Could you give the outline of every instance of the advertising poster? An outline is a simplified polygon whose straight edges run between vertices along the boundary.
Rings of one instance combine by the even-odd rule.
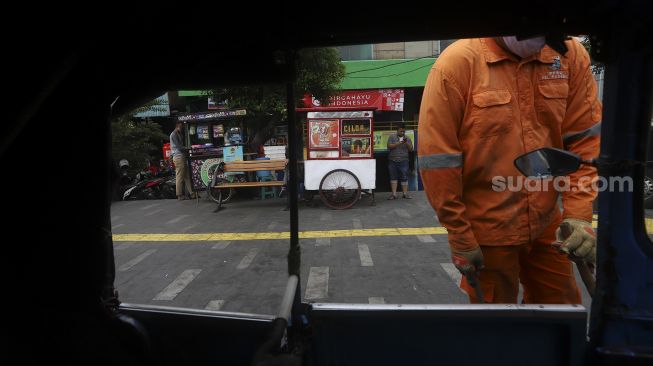
[[[243,161],[243,146],[225,146],[223,149],[223,156],[224,162]],[[244,174],[244,172],[226,172],[225,175],[228,176],[236,175],[240,174]]]
[[[350,138],[342,138],[342,142],[341,155],[342,158],[366,158],[371,157],[371,141],[370,137],[352,137]]]
[[[309,147],[313,149],[337,149],[339,146],[339,131],[338,120],[309,120],[309,129],[308,133],[309,137]]]
[[[198,125],[197,128],[197,138],[203,140],[208,140],[209,138],[209,126],[207,125]]]
[[[387,151],[387,146],[388,138],[393,135],[396,135],[396,131],[374,131],[374,151]],[[414,146],[415,143],[414,134],[414,130],[406,130],[405,135],[409,137]]]
[[[224,128],[222,124],[218,124],[220,125],[213,125],[213,136],[214,138],[223,137],[224,135]]]
[[[223,153],[224,161],[226,162],[243,161],[243,146],[227,146],[223,148]]]
[[[217,169],[220,163],[224,159],[218,158],[210,158],[212,159],[207,159],[203,161],[200,169],[200,174],[201,180],[204,184],[204,185],[208,187],[209,183],[212,181],[215,170]]]

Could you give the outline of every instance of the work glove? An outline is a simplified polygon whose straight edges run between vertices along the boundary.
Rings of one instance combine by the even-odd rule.
[[[484,261],[482,252],[479,246],[473,249],[468,251],[462,251],[456,250],[452,248],[452,261],[456,268],[464,275],[468,278],[477,277],[480,271],[484,266]]]
[[[567,218],[563,220],[556,232],[558,243],[554,243],[561,252],[568,254],[572,261],[576,261],[581,260],[589,264],[594,267],[596,260],[596,235],[590,223],[583,220]]]

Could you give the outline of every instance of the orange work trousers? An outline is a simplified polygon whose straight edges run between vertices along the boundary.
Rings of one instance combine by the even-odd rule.
[[[509,246],[481,246],[485,266],[478,277],[485,303],[517,303],[519,290],[519,282],[523,287],[523,303],[530,304],[581,304],[581,296],[575,280],[572,262],[564,255],[550,245],[555,239],[555,232],[550,229],[541,238],[528,244]],[[471,303],[478,303],[474,290],[463,275],[460,286],[469,295]]]

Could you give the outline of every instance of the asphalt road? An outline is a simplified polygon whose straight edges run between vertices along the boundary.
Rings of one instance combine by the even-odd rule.
[[[288,249],[289,216],[283,199],[256,200],[237,198],[218,213],[213,213],[214,204],[204,198],[199,202],[170,200],[117,202],[112,205],[112,220],[116,265],[116,285],[122,302],[266,314],[274,314],[279,306],[287,277],[286,257]],[[300,206],[300,224],[302,256],[301,281],[302,299],[309,302],[421,304],[462,304],[468,302],[467,297],[458,287],[460,276],[451,263],[446,232],[440,225],[422,192],[412,192],[414,199],[386,200],[388,194],[377,194],[377,206],[370,206],[370,198],[363,198],[353,209],[338,211],[325,208],[316,197],[314,207]],[[583,288],[583,303],[588,308],[590,300]]]

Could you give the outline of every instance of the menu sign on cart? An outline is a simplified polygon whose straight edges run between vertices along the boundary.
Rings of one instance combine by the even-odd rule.
[[[370,135],[371,130],[370,127],[370,119],[344,119],[341,121],[342,127],[342,136],[359,135]]]
[[[309,120],[309,129],[308,133],[309,137],[309,147],[313,149],[337,149],[339,146],[339,125],[338,120]]]
[[[341,157],[346,158],[367,158],[371,157],[371,150],[372,146],[370,137],[349,137],[345,138],[342,138],[342,142]]]

